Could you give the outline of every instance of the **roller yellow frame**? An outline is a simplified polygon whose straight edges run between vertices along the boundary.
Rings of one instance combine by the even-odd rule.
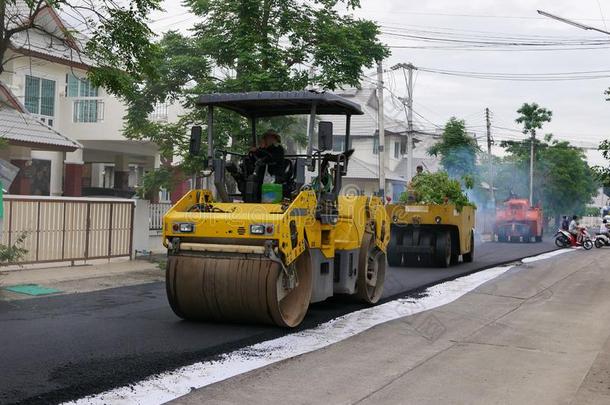
[[[194,320],[229,321],[270,323],[286,327],[296,327],[303,319],[310,303],[321,301],[336,294],[352,295],[369,304],[377,303],[381,297],[385,278],[385,253],[390,239],[390,221],[380,198],[376,197],[340,195],[341,179],[346,172],[351,150],[336,154],[324,152],[324,146],[332,146],[332,135],[328,130],[328,123],[320,124],[319,132],[327,139],[318,138],[319,151],[310,150],[306,155],[288,157],[286,166],[292,168],[284,180],[284,200],[280,203],[262,203],[255,201],[258,190],[247,183],[238,201],[233,201],[225,187],[223,170],[227,155],[207,149],[217,197],[208,189],[190,190],[165,214],[163,222],[163,241],[168,250],[168,264],[166,272],[167,295],[172,308],[179,317]],[[213,116],[213,107],[227,108],[251,119],[253,129],[260,116],[296,114],[307,112],[315,119],[316,113],[346,115],[346,145],[348,145],[350,115],[362,113],[358,105],[329,93],[296,92],[284,93],[261,93],[203,95],[199,104],[208,107],[208,117]],[[312,169],[318,178],[332,176],[333,188],[323,189],[303,183],[305,167]],[[191,142],[197,154],[198,131],[193,131]],[[211,121],[208,121],[208,146],[212,144]],[[309,139],[312,144],[313,126],[309,127]],[[254,182],[254,174],[247,179]]]

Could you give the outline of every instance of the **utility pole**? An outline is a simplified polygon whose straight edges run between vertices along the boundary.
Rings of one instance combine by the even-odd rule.
[[[413,101],[413,93],[414,89],[413,82],[413,71],[418,69],[413,64],[409,63],[401,63],[392,67],[391,70],[396,70],[402,67],[407,87],[407,98],[401,100],[405,109],[405,112],[407,120],[407,157],[408,161],[407,170],[407,179],[409,183],[413,176]]]
[[[529,202],[530,206],[533,206],[533,188],[534,168],[534,161],[535,145],[534,147],[535,141],[535,131],[533,128],[531,131],[530,160],[530,164],[529,183]]]
[[[413,70],[416,68],[410,63],[406,65],[408,74],[407,87],[408,96],[407,103],[407,124],[408,128],[407,135],[407,153],[408,157],[407,176],[407,180],[410,182],[413,176],[413,112],[412,108],[413,104]]]
[[[494,183],[494,178],[492,156],[492,151],[491,147],[493,142],[491,136],[491,129],[490,112],[489,108],[486,108],[485,111],[487,134],[488,163],[489,177],[488,179],[490,188],[490,194],[493,207],[495,208],[496,204],[495,200]]]
[[[378,112],[378,137],[379,173],[379,195],[385,203],[385,147],[384,149],[385,141],[384,114],[383,91],[383,68],[382,61],[380,60],[377,67],[377,90]]]

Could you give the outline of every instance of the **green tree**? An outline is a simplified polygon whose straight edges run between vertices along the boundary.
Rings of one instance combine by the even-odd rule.
[[[593,168],[595,172],[596,177],[599,181],[606,189],[610,187],[610,164],[604,166],[596,166]],[[610,140],[605,140],[600,143],[598,149],[604,158],[610,162]]]
[[[592,169],[588,166],[585,154],[582,149],[570,145],[568,141],[557,141],[549,134],[541,141],[536,140],[536,164],[538,168],[534,181],[535,188],[533,202],[541,202],[547,218],[555,218],[558,222],[561,215],[582,215],[585,211],[586,205],[597,192],[598,184],[594,177]],[[528,168],[530,139],[522,142],[509,141],[501,144],[510,155],[504,160],[504,164],[498,171],[498,175],[496,179],[498,188],[498,198],[507,198],[510,192],[523,196],[526,190],[522,179]]]
[[[477,154],[480,150],[475,138],[467,134],[465,121],[453,117],[446,123],[441,140],[441,141],[429,148],[428,153],[434,156],[440,156],[442,166],[452,178],[459,179],[476,178],[476,164]]]
[[[74,61],[79,62],[85,57],[95,61],[97,65],[91,70],[91,76],[97,85],[103,85],[116,93],[123,94],[132,87],[126,78],[139,76],[144,72],[151,73],[150,58],[155,51],[155,46],[149,41],[153,34],[147,24],[147,15],[153,10],[159,9],[160,0],[134,0],[122,5],[113,0],[0,0],[0,74],[4,71],[6,65],[9,61],[26,56],[31,49],[29,32],[36,31],[66,45],[69,50],[74,53]],[[67,26],[47,24],[44,15],[47,9],[52,9],[69,22]]]
[[[158,44],[159,52],[154,62],[157,68],[154,74],[143,77],[126,100],[129,108],[126,121],[125,133],[129,138],[151,140],[157,143],[165,157],[181,156],[182,168],[187,172],[197,171],[203,161],[192,162],[187,153],[187,128],[193,124],[206,122],[206,112],[194,106],[198,94],[209,92],[278,91],[301,90],[312,84],[332,91],[340,85],[358,85],[364,68],[369,68],[389,54],[388,49],[378,41],[379,28],[375,23],[337,12],[340,5],[351,11],[361,6],[357,0],[315,0],[308,2],[291,0],[186,0],[185,4],[206,22],[195,25],[192,38],[173,32],[166,33]],[[215,144],[225,146],[231,139],[231,147],[239,151],[246,148],[250,140],[247,121],[219,109],[215,114]],[[258,130],[272,126],[296,144],[304,142],[305,124],[303,120],[282,118],[259,122]],[[181,103],[185,111],[179,122],[171,124],[154,123],[148,118],[156,103],[169,101]]]
[[[552,117],[552,111],[546,109],[540,106],[536,103],[529,104],[525,102],[517,111],[520,115],[516,120],[516,122],[523,125],[523,134],[529,134],[533,142],[530,142],[530,173],[529,196],[530,202],[533,198],[533,183],[532,179],[534,175],[535,149],[535,142],[536,130],[541,128],[545,122],[550,122]]]

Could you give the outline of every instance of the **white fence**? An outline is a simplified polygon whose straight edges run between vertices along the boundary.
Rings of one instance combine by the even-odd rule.
[[[162,230],[163,226],[163,217],[166,212],[171,208],[172,204],[170,203],[151,203],[149,206],[149,230]]]
[[[132,256],[135,205],[133,200],[93,198],[74,198],[6,195],[3,202],[4,214],[2,230],[2,244],[11,245],[22,235],[26,235],[22,247],[29,251],[21,262],[28,263],[70,261],[127,256]]]
[[[597,230],[602,222],[602,218],[597,216],[584,216],[579,220],[580,225],[587,227],[589,230],[593,230],[591,229]]]

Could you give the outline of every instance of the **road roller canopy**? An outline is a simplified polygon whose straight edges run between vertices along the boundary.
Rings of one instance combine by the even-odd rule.
[[[243,116],[251,118],[292,115],[303,115],[310,114],[312,105],[316,105],[316,114],[329,115],[363,115],[360,105],[332,93],[309,91],[278,92],[268,91],[262,92],[230,93],[219,93],[205,94],[200,96],[197,103],[198,106],[215,106],[234,111]]]

